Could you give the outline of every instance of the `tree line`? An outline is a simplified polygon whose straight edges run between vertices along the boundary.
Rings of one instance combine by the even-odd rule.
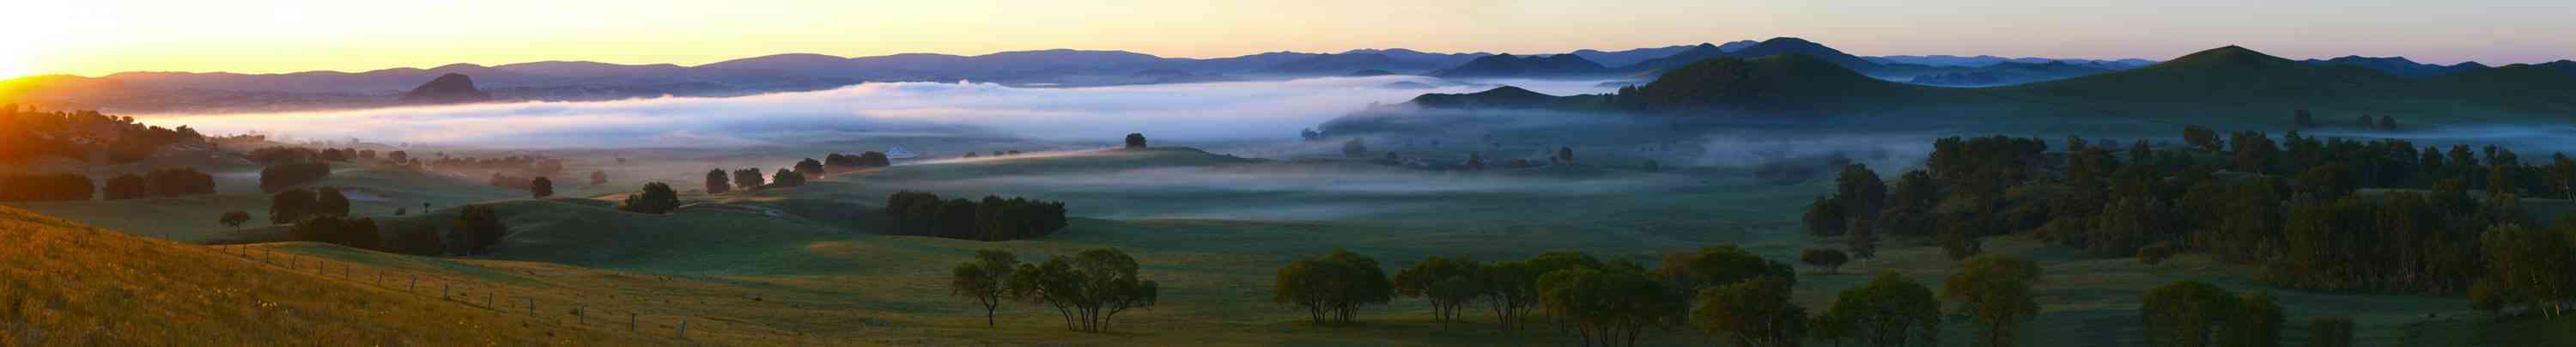
[[[991,250],[977,251],[975,259],[953,267],[950,285],[952,295],[974,299],[987,311],[988,327],[995,324],[994,317],[1002,304],[1013,300],[1054,309],[1063,319],[1068,331],[1109,332],[1115,315],[1129,310],[1153,307],[1159,300],[1159,283],[1139,277],[1137,260],[1117,249],[1091,249],[1070,256],[1052,256],[1041,263],[1023,263],[1011,252]]]
[[[131,117],[110,115],[92,111],[39,111],[12,104],[0,106],[0,164],[24,164],[45,158],[84,161],[92,160],[91,153],[104,153],[107,160],[116,163],[130,163],[146,159],[160,149],[174,145],[206,143],[206,138],[195,130],[185,126],[169,128],[139,124]]]
[[[153,197],[172,197],[214,194],[216,186],[211,175],[187,168],[177,168],[149,171],[139,175],[131,173],[117,176],[106,181],[101,190],[104,200],[120,200]]]
[[[986,196],[979,201],[960,198],[942,201],[936,194],[905,191],[891,194],[882,212],[897,222],[898,228],[906,234],[983,241],[998,241],[1036,238],[1051,234],[1067,226],[1066,211],[1063,203],[1034,200],[1017,197],[1006,199],[995,196]]]
[[[16,174],[0,174],[0,201],[14,202],[29,201],[91,201],[95,195],[95,184],[87,177],[78,173]]]
[[[1796,346],[1807,342],[1856,343],[1875,346],[1940,346],[1940,327],[1950,318],[1974,325],[1977,346],[2014,346],[2023,324],[2040,312],[2032,286],[2043,274],[2037,263],[2007,255],[1978,255],[1963,261],[1936,289],[1893,272],[1880,274],[1865,284],[1840,291],[1827,309],[1813,313],[1792,301],[1789,294],[1797,279],[1792,268],[1729,245],[1667,255],[1652,268],[1624,260],[1603,261],[1580,252],[1549,252],[1523,260],[1482,263],[1466,257],[1431,257],[1388,275],[1374,258],[1344,250],[1292,261],[1277,272],[1272,301],[1306,312],[1314,324],[1330,326],[1354,323],[1363,307],[1388,304],[1398,296],[1428,300],[1443,327],[1462,321],[1469,311],[1484,311],[1507,334],[1527,333],[1531,323],[1544,323],[1591,346],[1634,346],[1646,334],[1677,330],[1696,332],[1714,342],[1739,346]],[[2284,312],[2265,292],[2238,294],[2202,283],[2181,280],[2143,294],[2141,328],[2156,346],[2206,346],[2218,341],[2230,346],[2277,346]],[[976,259],[959,265],[951,272],[952,295],[974,299],[992,316],[1009,299],[1026,298],[1029,278],[1047,278],[1006,251],[978,251]],[[2350,319],[2329,317],[2312,322],[2313,342],[2350,341]],[[1132,260],[1120,255],[1103,268],[1119,270],[1117,278],[1134,278]],[[1079,311],[1058,305],[1075,331]]]
[[[2278,140],[2259,132],[2238,132],[2221,139],[2218,132],[2193,125],[2185,129],[2183,146],[2158,147],[2141,140],[2122,148],[2069,137],[2064,152],[2048,152],[2044,141],[2033,138],[1949,138],[1937,140],[1923,170],[1905,172],[1889,188],[1865,166],[1847,166],[1834,192],[1811,203],[1804,218],[1809,232],[1819,236],[1844,236],[1854,257],[1869,258],[1879,235],[1932,236],[1954,257],[1977,255],[1976,237],[2020,232],[2101,256],[2134,257],[2150,263],[2179,252],[2200,252],[2229,263],[2259,265],[2267,281],[2289,288],[2425,294],[2496,294],[2498,301],[2538,305],[2576,301],[2576,295],[2551,283],[2576,283],[2576,272],[2562,271],[2527,280],[2501,274],[2570,262],[2566,255],[2523,257],[2520,247],[2567,247],[2568,242],[2494,242],[2490,239],[2576,234],[2576,221],[2541,229],[2519,204],[2523,196],[2567,197],[2568,182],[2576,181],[2576,164],[2561,153],[2542,165],[2526,164],[2510,149],[2493,146],[2418,147],[2402,139],[2360,141],[2287,135]]]

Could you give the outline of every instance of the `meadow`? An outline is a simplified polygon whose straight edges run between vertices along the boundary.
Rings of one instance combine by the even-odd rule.
[[[312,281],[286,287],[322,292],[296,311],[335,317],[350,328],[320,328],[329,335],[436,345],[476,338],[515,344],[875,345],[879,344],[1276,345],[1551,345],[1579,341],[1549,327],[1515,333],[1497,331],[1487,311],[1471,310],[1463,322],[1441,325],[1418,298],[1363,309],[1356,326],[1314,326],[1299,309],[1270,302],[1272,274],[1291,260],[1344,249],[1375,257],[1392,271],[1427,257],[1463,255],[1486,261],[1518,259],[1549,251],[1576,251],[1651,264],[1663,254],[1734,244],[1773,260],[1792,263],[1801,249],[1843,244],[1803,233],[1798,216],[1807,201],[1833,189],[1829,179],[1782,185],[1756,180],[1740,168],[1710,167],[1649,170],[1603,164],[1462,172],[1430,171],[1344,160],[1260,160],[1174,147],[1145,150],[1060,150],[1009,157],[930,161],[833,176],[798,187],[709,195],[680,180],[683,207],[668,215],[642,215],[613,208],[644,177],[694,176],[651,172],[692,165],[634,152],[632,165],[586,159],[569,164],[569,172],[610,171],[612,184],[571,187],[555,198],[536,199],[474,182],[370,165],[348,168],[319,184],[381,194],[385,201],[360,203],[353,211],[395,228],[445,225],[464,202],[495,206],[512,234],[494,255],[454,258],[403,256],[314,243],[258,242],[265,226],[234,232],[212,222],[223,209],[260,210],[265,198],[246,194],[121,201],[17,204],[29,210],[161,239],[225,243],[211,248],[126,236],[99,236],[155,254],[104,260],[133,250],[30,243],[4,259],[52,259],[6,278],[29,281],[50,274],[126,274],[94,279],[98,285],[151,290],[192,305],[229,307],[263,305],[249,296],[177,295],[218,285],[159,279],[119,266],[237,266],[218,273]],[[2562,328],[2486,318],[2460,298],[2311,292],[2274,288],[2254,279],[2258,270],[2188,254],[2151,266],[2130,258],[2099,258],[2017,236],[1987,237],[1985,251],[2036,259],[2046,270],[2036,296],[2044,309],[2019,339],[2031,346],[2124,346],[2141,344],[2137,312],[2144,289],[2187,278],[2238,290],[2268,290],[2277,295],[2293,324],[2322,316],[2352,317],[2362,345],[2479,346],[2515,341],[2571,341]],[[1032,304],[1005,304],[996,327],[984,327],[980,305],[948,294],[948,269],[982,249],[1009,250],[1026,262],[1096,248],[1118,248],[1138,258],[1142,277],[1163,283],[1160,304],[1122,315],[1111,333],[1070,333],[1050,311]],[[1041,239],[993,242],[892,235],[893,225],[874,208],[895,191],[925,191],[948,197],[1027,196],[1067,202],[1076,218],[1067,229]],[[1829,306],[1836,292],[1886,271],[1937,284],[1956,264],[1929,240],[1895,238],[1876,257],[1829,271],[1801,265],[1794,301],[1815,311]],[[499,300],[491,307],[472,297],[450,300],[366,285],[366,274],[416,275]],[[223,250],[318,261],[318,269],[342,268],[348,279],[311,278],[314,271],[224,259]],[[1648,333],[1651,345],[1688,345],[1714,341],[1701,333],[1678,328]],[[18,213],[13,229],[90,230],[87,226]],[[1947,342],[1970,341],[1975,330],[1959,316],[1949,316],[1941,330]],[[622,317],[633,312],[648,332],[626,333],[623,324],[571,321]],[[2283,342],[2294,346],[2305,338],[2304,325],[2289,324]],[[173,324],[228,324],[218,318],[172,318]],[[516,327],[505,329],[444,329],[454,322]],[[80,324],[48,320],[34,326],[53,332]],[[189,310],[143,310],[155,314],[215,314]],[[674,331],[681,320],[692,323],[687,340]],[[598,314],[577,319],[568,310],[577,306]],[[402,217],[383,212],[398,207],[416,208]]]

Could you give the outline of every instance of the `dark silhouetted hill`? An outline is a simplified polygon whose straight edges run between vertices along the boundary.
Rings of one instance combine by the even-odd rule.
[[[1454,78],[1465,77],[1562,77],[1595,76],[1609,74],[1611,70],[1599,64],[1571,54],[1521,56],[1508,54],[1503,54],[1478,58],[1456,67],[1433,72],[1433,76]]]
[[[405,104],[450,104],[484,102],[493,100],[491,95],[478,89],[470,77],[463,74],[444,74],[401,95],[399,100]]]

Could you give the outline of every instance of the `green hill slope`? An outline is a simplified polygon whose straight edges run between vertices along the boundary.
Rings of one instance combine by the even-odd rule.
[[[633,345],[654,343],[590,330],[528,325],[508,314],[456,304],[388,288],[366,286],[262,264],[207,248],[99,229],[14,208],[0,206],[0,235],[10,239],[0,250],[0,302],[0,345],[43,345],[204,346],[217,345]]]

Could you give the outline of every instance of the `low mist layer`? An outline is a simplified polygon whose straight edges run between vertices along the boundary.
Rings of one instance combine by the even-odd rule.
[[[1472,83],[1413,76],[1383,76],[1263,81],[1072,88],[1026,88],[984,83],[872,83],[829,90],[721,98],[673,97],[596,102],[538,102],[306,112],[206,115],[167,114],[142,116],[147,123],[190,126],[214,134],[258,132],[292,138],[507,147],[605,147],[736,146],[875,135],[912,135],[998,136],[1056,140],[1071,139],[1110,141],[1128,132],[1142,132],[1160,140],[1293,139],[1298,130],[1376,103],[1398,103],[1423,93],[1469,92],[1505,83],[1550,93],[1599,92],[1596,81],[1484,81]]]

